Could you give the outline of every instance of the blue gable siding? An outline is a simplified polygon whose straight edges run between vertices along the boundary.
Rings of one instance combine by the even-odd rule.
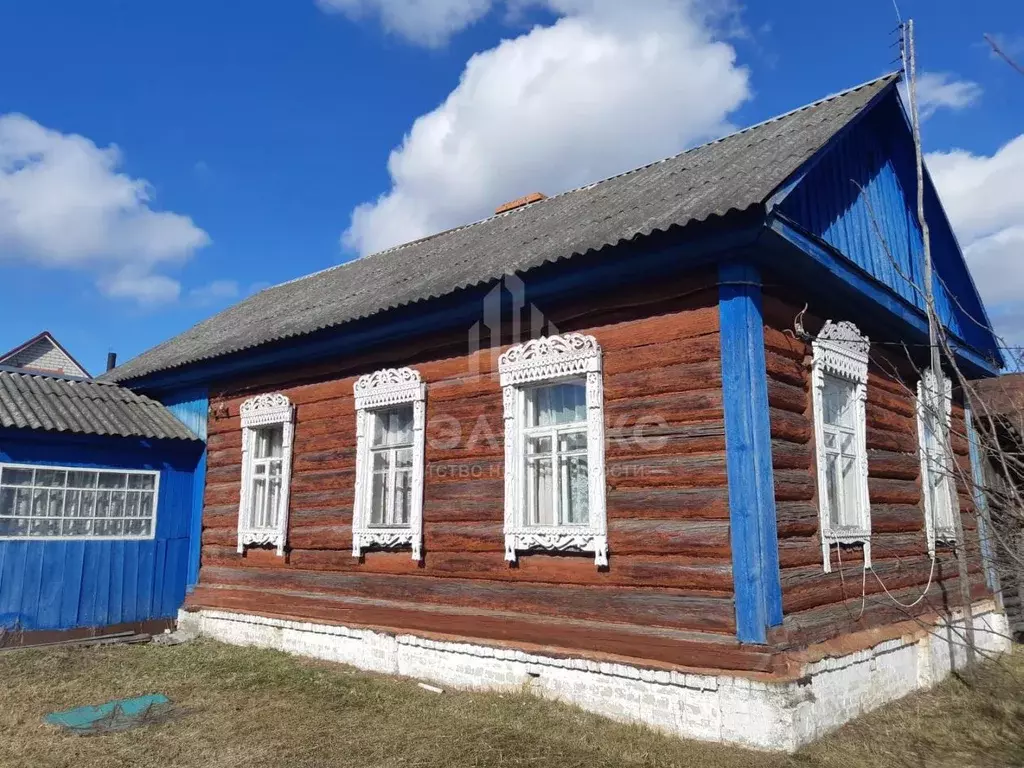
[[[2,430],[0,434],[0,461],[44,465],[159,470],[160,476],[156,530],[153,540],[137,541],[96,540],[0,541],[0,628],[34,630],[62,630],[80,627],[93,627],[174,617],[184,598],[189,554],[190,514],[193,503],[193,475],[199,455],[199,445],[103,437],[51,436]]]
[[[923,237],[917,221],[916,176],[913,142],[895,91],[829,145],[797,181],[777,200],[777,210],[797,225],[842,253],[847,259],[912,305],[923,311]],[[988,359],[998,360],[998,350],[990,324],[955,237],[930,179],[926,185],[925,212],[929,224],[935,272],[936,310],[951,333]]]

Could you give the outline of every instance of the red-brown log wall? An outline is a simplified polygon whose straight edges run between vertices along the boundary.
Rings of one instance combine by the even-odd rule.
[[[923,614],[945,610],[960,603],[953,548],[940,545],[927,596],[912,608],[901,607],[915,601],[928,586],[931,561],[928,555],[921,491],[915,400],[918,371],[927,366],[927,360],[911,361],[900,345],[872,344],[866,412],[872,533],[872,572],[864,573],[861,546],[832,548],[832,574],[823,573],[820,541],[810,378],[811,345],[794,336],[794,321],[804,305],[782,290],[767,289],[764,301],[766,355],[784,618],[783,629],[771,635],[779,645],[795,646],[829,639],[850,631],[869,628]],[[977,535],[975,509],[966,484],[957,481],[975,599],[986,594]],[[951,430],[953,448],[961,469],[971,476],[962,405],[954,402]],[[802,320],[807,331],[814,333],[824,323],[812,309]]]
[[[607,494],[610,566],[599,571],[590,555],[523,554],[515,566],[503,561],[502,398],[495,367],[498,352],[488,349],[467,356],[465,336],[416,341],[359,359],[226,384],[211,394],[212,411],[222,413],[210,421],[200,584],[188,605],[301,616],[306,618],[549,645],[701,666],[765,668],[764,656],[737,649],[730,554],[717,296],[714,273],[709,272],[638,291],[581,300],[545,313],[561,332],[573,330],[594,334],[604,351]],[[427,384],[424,562],[412,562],[408,551],[370,552],[355,560],[350,553],[355,451],[353,384],[358,376],[383,366],[414,365]],[[235,542],[241,468],[239,404],[259,391],[282,391],[297,407],[287,558],[260,549],[237,555]],[[660,438],[656,447],[640,446],[632,438],[639,423],[640,436]],[[462,437],[452,446],[455,423]]]

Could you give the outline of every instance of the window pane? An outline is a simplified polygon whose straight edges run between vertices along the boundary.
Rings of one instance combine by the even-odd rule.
[[[16,489],[10,488],[0,488],[0,516],[13,516],[15,513],[15,507]]]
[[[855,384],[826,374],[824,378],[823,401],[823,419],[825,423],[838,426],[842,426],[853,429],[855,425],[854,403],[855,393]]]
[[[281,458],[283,454],[283,425],[279,424],[260,428],[256,431],[255,446],[255,459],[274,458]]]
[[[844,527],[859,527],[860,524],[857,515],[859,507],[857,473],[855,460],[851,458],[843,458],[843,467],[844,518],[841,523]]]
[[[70,471],[68,474],[68,486],[76,488],[95,488],[97,483],[97,473],[92,471]]]
[[[585,431],[564,434],[559,437],[559,453],[569,452],[586,451],[587,447],[587,436]]]
[[[47,508],[46,500],[47,498],[47,494],[45,490],[37,489],[32,492],[32,515],[38,517],[45,516]]]
[[[78,517],[80,513],[79,506],[79,500],[82,492],[77,490],[68,490],[65,495],[65,501],[64,514],[65,518]]]
[[[2,484],[7,485],[31,485],[33,480],[33,470],[29,469],[4,468],[2,474]]]
[[[140,506],[140,515],[144,517],[152,518],[153,514],[154,493],[144,493],[141,495]]]
[[[396,471],[395,478],[396,486],[394,490],[394,524],[399,525],[407,525],[409,522],[411,503],[411,470]]]
[[[129,477],[129,483],[128,487],[132,489],[147,490],[151,490],[155,488],[155,476],[150,474],[131,474]]]
[[[372,476],[371,509],[371,525],[381,526],[386,524],[386,512],[385,508],[386,498],[386,488],[388,473],[386,472],[375,471]]]
[[[263,511],[265,507],[266,497],[266,477],[254,477],[252,488],[249,526],[255,528],[263,527]]]
[[[96,495],[96,491],[82,491],[81,493],[79,511],[81,517],[92,517],[95,515]]]
[[[126,499],[125,514],[126,517],[139,517],[140,492],[129,492]]]
[[[527,465],[528,500],[527,512],[528,516],[527,523],[531,525],[554,525],[556,521],[553,499],[552,459],[548,457],[528,460]]]
[[[265,514],[264,525],[269,528],[276,528],[278,523],[281,481],[280,474],[280,468],[278,465],[276,473],[272,473],[270,478],[266,513]]]
[[[396,468],[402,470],[411,469],[413,462],[413,453],[412,448],[402,448],[395,451],[396,463]]]
[[[38,486],[63,488],[65,484],[66,476],[66,472],[62,470],[56,470],[40,469],[36,471],[35,484]]]
[[[528,421],[528,426],[550,426],[582,422],[586,420],[586,387],[584,382],[567,382],[557,384],[526,389]]]
[[[127,474],[123,473],[101,472],[98,479],[98,487],[108,489],[123,489],[127,487]]]
[[[411,444],[413,429],[413,409],[411,405],[375,412],[373,420],[373,434],[372,445],[375,447],[405,445]]]
[[[583,525],[588,523],[589,491],[587,460],[585,456],[574,456],[561,459],[562,472],[563,522],[570,525]]]
[[[527,440],[527,451],[528,455],[549,455],[552,450],[552,438],[548,435],[529,437]]]
[[[47,515],[53,517],[59,517],[63,515],[64,499],[64,490],[53,489],[48,492],[47,511]]]
[[[827,455],[826,474],[827,496],[829,504],[829,517],[831,525],[836,528],[841,526],[841,495],[838,463],[840,458],[834,454]]]

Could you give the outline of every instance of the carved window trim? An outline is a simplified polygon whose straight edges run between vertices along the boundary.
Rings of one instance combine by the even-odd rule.
[[[856,325],[847,321],[834,322],[829,319],[812,345],[812,392],[820,530],[824,572],[831,572],[831,545],[859,543],[863,544],[864,568],[871,566],[871,519],[868,486],[868,461],[866,445],[866,410],[868,367],[870,343],[868,338],[862,335]],[[824,418],[824,393],[826,376],[831,376],[853,384],[855,388],[854,443],[856,462],[858,496],[856,500],[859,523],[854,528],[836,529],[832,528],[827,488],[827,460]]]
[[[940,371],[936,374],[930,367],[924,371],[917,385],[917,401],[916,406],[922,493],[929,555],[934,556],[937,543],[955,544],[955,515],[959,514],[959,502],[952,473],[947,473],[944,488],[949,519],[941,526],[936,519],[939,510],[933,509],[931,494],[928,490],[932,481],[931,475],[935,471],[943,471],[941,467],[937,470],[933,468],[926,442],[925,420],[927,416],[929,394],[934,397],[941,391],[945,406],[938,412],[941,419],[939,426],[943,433],[940,438],[944,455],[948,456],[951,427],[952,397],[951,380]]]
[[[290,482],[294,432],[294,407],[285,395],[278,393],[267,393],[250,398],[243,402],[240,408],[242,435],[242,484],[239,504],[237,550],[241,554],[248,545],[274,545],[278,556],[283,556],[287,540]],[[256,436],[260,427],[282,425],[282,474],[277,525],[272,528],[247,526],[249,496],[251,489]]]
[[[594,552],[596,566],[607,566],[607,543],[603,379],[602,350],[594,337],[576,332],[539,338],[510,348],[499,357],[498,367],[503,395],[505,446],[505,505],[504,516],[505,560],[515,562],[518,552],[534,550]],[[588,485],[588,524],[576,526],[531,526],[525,524],[525,448],[523,431],[526,407],[524,388],[530,385],[585,377],[586,387]]]
[[[412,560],[422,561],[424,476],[425,466],[425,406],[426,386],[417,370],[405,367],[383,369],[361,376],[354,385],[356,417],[356,477],[353,516],[353,557],[361,557],[363,550],[372,546],[387,548],[410,546]],[[413,405],[413,444],[412,493],[408,526],[383,528],[370,526],[371,478],[370,446],[372,431],[372,419],[377,411],[408,403]]]

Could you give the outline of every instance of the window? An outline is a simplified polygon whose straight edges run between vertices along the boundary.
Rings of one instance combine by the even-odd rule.
[[[148,471],[98,470],[69,467],[51,467],[5,464],[0,466],[0,539],[44,539],[63,538],[86,539],[149,539],[154,537],[159,479],[159,472]]]
[[[278,555],[283,555],[286,543],[290,474],[293,432],[293,407],[286,396],[279,394],[264,394],[246,400],[241,406],[242,446],[242,488],[240,496],[238,534],[238,551],[242,553],[247,545],[275,545]]]
[[[409,368],[381,370],[358,378],[354,389],[357,425],[356,483],[353,522],[353,556],[360,557],[364,549],[375,546],[386,548],[410,546],[413,560],[422,560],[422,508],[424,463],[425,387],[418,372]]]
[[[955,542],[955,514],[959,511],[955,505],[952,474],[949,470],[949,442],[951,407],[951,382],[939,371],[938,376],[930,369],[924,372],[922,379],[918,384],[918,430],[919,436],[922,486],[929,553],[934,554],[936,541]]]
[[[863,543],[864,565],[870,568],[870,544],[871,522],[867,480],[866,419],[865,405],[867,390],[869,340],[852,323],[828,321],[813,344],[812,382],[821,540],[825,573],[831,571],[831,544]]]
[[[498,360],[503,393],[505,432],[505,536],[506,560],[515,561],[519,551],[537,550],[594,552],[596,565],[607,566],[607,539],[605,505],[603,393],[601,348],[593,337],[574,333],[533,340],[510,348]]]

